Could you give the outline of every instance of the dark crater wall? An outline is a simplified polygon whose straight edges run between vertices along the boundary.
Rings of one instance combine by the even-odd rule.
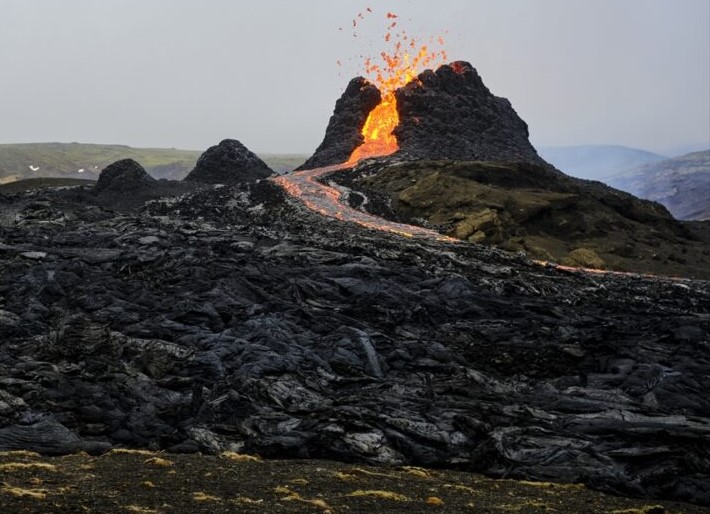
[[[529,135],[527,124],[520,118],[507,99],[495,96],[490,92],[473,66],[467,62],[458,61],[439,67],[436,71],[426,70],[415,80],[395,92],[401,122],[394,131],[400,147],[399,155],[414,158],[500,161],[521,161],[541,164],[545,163],[528,140]]]
[[[341,97],[337,100],[334,111],[327,127],[324,139],[315,152],[299,169],[307,169],[339,163],[346,161],[354,149],[361,145],[364,140],[361,132],[370,111],[379,104],[381,97],[380,91],[372,84],[362,77],[356,77],[351,80]]]

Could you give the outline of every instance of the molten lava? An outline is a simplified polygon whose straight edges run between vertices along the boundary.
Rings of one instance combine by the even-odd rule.
[[[447,55],[443,49],[430,50],[430,45],[444,46],[443,37],[432,38],[427,45],[407,35],[404,31],[394,32],[398,22],[389,20],[396,19],[398,15],[388,12],[386,18],[389,24],[384,39],[391,49],[380,53],[381,62],[376,62],[369,58],[365,60],[365,74],[381,92],[381,101],[369,114],[362,130],[364,142],[353,151],[347,162],[352,165],[364,158],[390,155],[399,149],[397,140],[393,132],[399,123],[399,118],[395,90],[414,80],[424,68],[433,68],[446,63]]]
[[[367,228],[392,233],[406,237],[417,237],[455,243],[460,241],[426,228],[390,221],[356,209],[342,202],[344,191],[334,184],[324,184],[318,180],[331,173],[352,167],[348,162],[339,164],[294,172],[271,179],[283,188],[287,193],[301,202],[310,210],[326,217],[348,222],[352,222]]]

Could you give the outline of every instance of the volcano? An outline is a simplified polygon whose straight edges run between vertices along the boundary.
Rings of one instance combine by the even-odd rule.
[[[494,96],[484,84],[476,69],[469,62],[457,61],[439,67],[436,71],[427,70],[394,92],[399,121],[393,131],[397,147],[390,157],[406,159],[450,159],[476,161],[519,161],[542,165],[546,164],[530,143],[527,124],[520,118],[507,99]],[[363,131],[368,115],[380,101],[381,96],[378,89],[362,77],[352,79],[336,105],[327,127],[324,139],[315,152],[300,168],[305,169],[337,164],[346,161],[364,141]]]

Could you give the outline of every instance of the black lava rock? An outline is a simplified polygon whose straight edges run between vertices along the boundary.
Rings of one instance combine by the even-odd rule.
[[[97,182],[92,191],[95,194],[109,193],[116,194],[132,193],[138,190],[150,188],[156,182],[145,170],[140,164],[132,159],[122,159],[111,164],[102,171]]]
[[[184,180],[188,181],[217,184],[232,184],[250,182],[266,178],[274,174],[267,164],[238,141],[233,139],[226,139],[208,149],[199,158],[195,167]]]
[[[370,111],[379,104],[381,97],[380,91],[372,84],[362,77],[356,77],[351,80],[341,97],[337,100],[333,114],[330,119],[323,142],[319,146],[312,157],[305,162],[299,169],[306,169],[335,164],[346,161],[354,149],[361,145],[364,141],[361,132]]]
[[[545,163],[528,140],[528,126],[517,114],[507,99],[495,96],[490,92],[473,66],[467,62],[458,61],[439,67],[436,71],[426,70],[415,80],[395,92],[401,122],[394,131],[400,147],[399,155],[417,158],[532,162],[539,164]]]
[[[21,194],[0,206],[0,451],[22,449],[47,453],[98,452],[116,446],[208,452],[235,451],[255,452],[265,457],[325,458],[364,462],[449,467],[526,480],[580,482],[611,492],[709,503],[710,447],[710,282],[558,271],[485,246],[404,237],[332,221],[284,200],[281,188],[267,180],[254,184],[196,189],[194,193],[156,200],[135,211],[101,219],[81,218],[85,204],[69,202],[60,191]],[[29,205],[39,212],[40,202],[62,206],[63,224],[15,216]]]

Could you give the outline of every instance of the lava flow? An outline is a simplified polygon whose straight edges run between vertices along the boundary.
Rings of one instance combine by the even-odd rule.
[[[368,57],[364,62],[365,75],[380,91],[381,101],[369,114],[362,129],[363,143],[354,150],[347,161],[339,164],[296,172],[273,179],[292,196],[298,199],[308,208],[325,216],[355,223],[370,228],[410,237],[419,236],[445,241],[459,241],[434,231],[410,225],[391,222],[355,209],[341,203],[342,191],[322,183],[317,180],[333,172],[354,167],[361,159],[390,155],[399,149],[396,137],[393,132],[399,123],[395,91],[415,79],[424,68],[437,66],[446,62],[447,56],[444,50],[430,50],[430,45],[443,45],[443,38],[431,39],[427,45],[409,36],[403,31],[397,31],[397,15],[389,12],[385,16],[388,24],[384,39],[391,49],[380,53],[381,63]]]
[[[347,162],[339,164],[295,172],[290,174],[271,179],[281,186],[288,194],[302,202],[307,208],[324,216],[354,223],[368,228],[392,233],[407,237],[421,237],[432,238],[440,241],[459,242],[455,239],[441,234],[435,231],[416,226],[393,222],[355,209],[341,202],[343,192],[335,187],[321,183],[317,180],[333,172],[352,167],[351,163]]]

